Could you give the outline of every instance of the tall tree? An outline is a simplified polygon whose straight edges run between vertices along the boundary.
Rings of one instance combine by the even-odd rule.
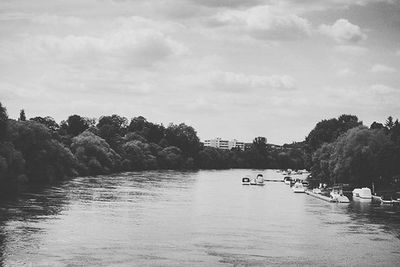
[[[124,117],[119,116],[119,115],[114,114],[110,116],[104,116],[100,117],[97,127],[100,129],[102,127],[106,125],[111,125],[115,132],[116,133],[122,136],[126,133],[126,131],[128,124],[128,119]]]
[[[371,183],[383,174],[387,173],[388,166],[387,165],[388,161],[384,152],[389,148],[393,146],[388,136],[381,130],[371,130],[365,127],[361,126],[350,130],[340,137],[335,144],[334,150],[330,160],[333,172],[333,177],[335,182],[350,182],[362,186],[371,186]]]
[[[6,131],[7,127],[8,116],[6,108],[3,106],[2,105],[0,101],[0,141],[4,140],[4,139],[6,135]]]
[[[389,116],[386,121],[385,123],[385,127],[390,131],[393,127],[394,126],[393,117],[391,116]]]
[[[33,118],[32,118],[29,120],[34,121],[40,123],[44,125],[52,131],[54,131],[54,132],[58,130],[60,126],[59,126],[53,118],[49,116],[43,117],[38,116]]]
[[[175,146],[181,149],[183,153],[187,155],[192,157],[196,156],[200,148],[200,141],[194,128],[183,123],[179,124],[180,125],[171,124],[167,127],[165,135],[166,139],[171,146]]]
[[[19,119],[17,120],[22,121],[26,121],[26,117],[24,109],[21,109],[20,112]]]
[[[69,116],[66,122],[66,129],[67,133],[73,136],[76,136],[84,131],[89,128],[89,122],[84,118],[78,115],[71,115],[73,116]]]

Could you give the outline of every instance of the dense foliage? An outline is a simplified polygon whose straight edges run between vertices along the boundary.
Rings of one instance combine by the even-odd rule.
[[[24,110],[21,110],[18,120],[9,119],[5,108],[0,104],[0,181],[17,182],[45,182],[77,175],[95,175],[126,171],[156,169],[190,169],[259,168],[302,169],[306,167],[312,170],[315,181],[330,183],[351,183],[357,185],[369,185],[373,182],[385,185],[393,185],[400,173],[400,124],[390,116],[385,123],[374,122],[370,128],[364,127],[355,115],[343,115],[336,119],[323,120],[316,125],[303,142],[275,146],[267,143],[266,137],[257,137],[243,150],[236,148],[226,150],[210,147],[204,147],[200,141],[194,128],[183,123],[165,126],[149,122],[142,116],[129,119],[114,114],[100,117],[97,123],[95,119],[85,118],[75,114],[58,124],[52,117],[35,117],[28,120]]]
[[[18,120],[9,119],[5,108],[0,104],[0,181],[18,181],[45,182],[77,175],[94,175],[125,171],[156,169],[194,169],[201,168],[206,169],[237,168],[304,168],[304,148],[300,145],[275,148],[267,144],[265,137],[256,137],[252,144],[248,145],[245,151],[239,149],[225,150],[209,147],[203,147],[194,128],[183,123],[177,124],[171,124],[167,127],[149,122],[143,116],[135,117],[130,120],[114,114],[100,117],[97,123],[95,119],[85,118],[75,114],[70,116],[59,124],[51,117],[35,117],[28,120],[24,110],[21,110]]]
[[[361,125],[363,123],[358,121],[357,117],[348,115],[343,115],[336,119],[332,119],[319,122],[306,138],[308,164],[311,168],[315,182],[322,182],[330,184],[341,183],[350,184],[356,186],[367,186],[371,187],[372,183],[382,188],[395,187],[399,186],[398,181],[400,170],[400,125],[397,119],[395,122],[390,116],[385,124],[374,122],[370,128]]]

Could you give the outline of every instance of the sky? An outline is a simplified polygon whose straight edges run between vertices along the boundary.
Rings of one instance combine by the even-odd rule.
[[[269,143],[280,144],[303,140],[319,121],[336,117],[342,114],[357,115],[368,127],[373,121],[384,122],[389,115],[400,119],[400,0],[392,0],[198,0],[1,0],[0,8],[0,100],[11,118],[18,118],[20,110],[24,109],[27,117],[50,116],[59,122],[74,114],[92,118],[115,114],[131,118],[141,116],[154,123],[185,123],[195,128],[201,140],[218,137],[250,142],[257,136],[265,136]]]

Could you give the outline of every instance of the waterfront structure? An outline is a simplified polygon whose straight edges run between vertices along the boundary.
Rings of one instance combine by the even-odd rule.
[[[204,141],[204,146],[207,147],[215,147],[215,148],[231,150],[233,148],[239,148],[240,150],[244,150],[245,148],[245,143],[243,142],[239,142],[238,140],[234,139],[230,141],[221,139],[221,138],[218,137],[214,139],[209,139]]]

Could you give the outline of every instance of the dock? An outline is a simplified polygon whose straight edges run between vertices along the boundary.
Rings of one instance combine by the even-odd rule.
[[[331,198],[320,194],[318,194],[313,192],[309,190],[306,190],[305,192],[306,194],[319,199],[329,202],[334,202],[336,201]]]

